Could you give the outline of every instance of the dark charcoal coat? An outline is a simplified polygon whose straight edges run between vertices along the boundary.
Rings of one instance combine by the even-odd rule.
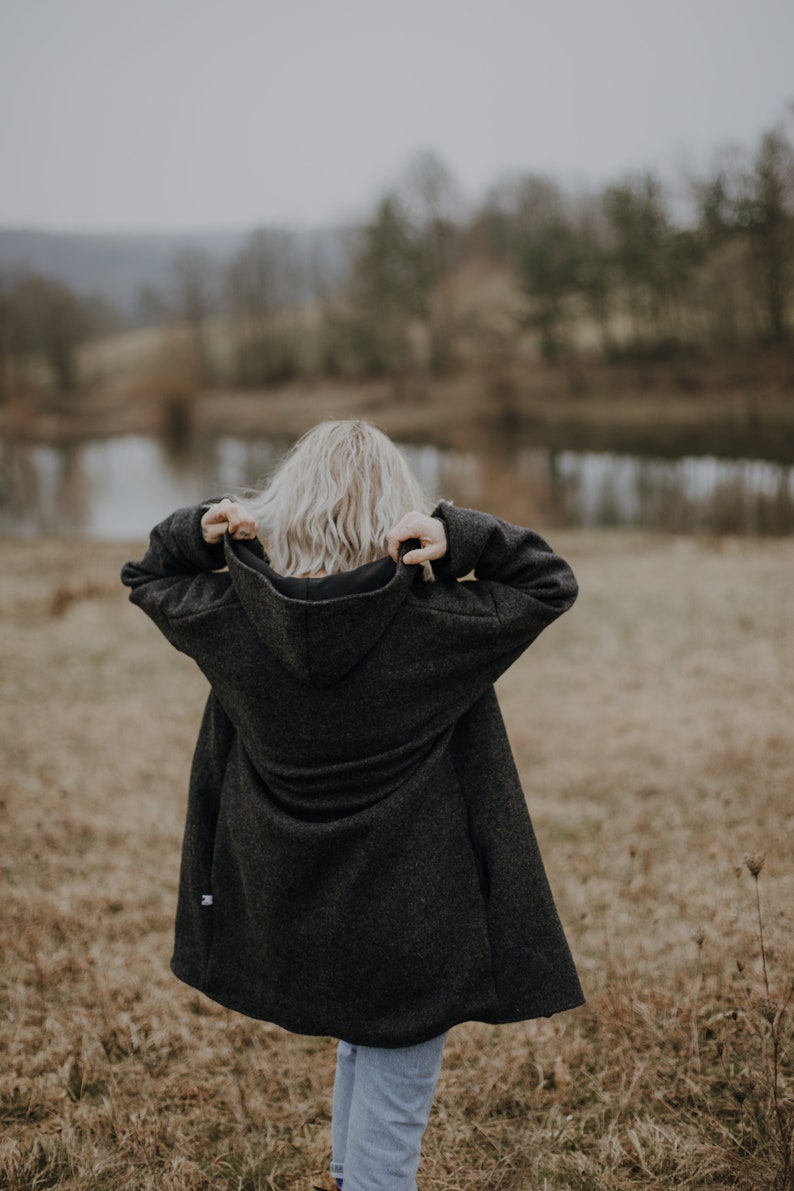
[[[360,1045],[401,1046],[421,1042],[466,1019],[498,1023],[546,1015],[579,1005],[583,996],[548,885],[492,684],[546,626],[571,605],[578,591],[571,569],[535,534],[487,515],[442,504],[434,513],[446,524],[449,552],[435,567],[437,583],[424,583],[417,567],[385,559],[344,575],[314,580],[284,579],[271,570],[261,552],[227,538],[219,547],[203,543],[200,507],[180,510],[155,528],[144,560],[124,566],[122,580],[173,645],[194,658],[212,685],[192,767],[172,967],[177,976],[225,1006],[300,1033],[332,1035]]]

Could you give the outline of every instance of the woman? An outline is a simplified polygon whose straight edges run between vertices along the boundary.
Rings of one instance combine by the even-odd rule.
[[[333,1106],[331,1171],[345,1191],[412,1191],[448,1028],[465,1020],[502,1023],[555,1013],[582,1003],[581,990],[545,876],[492,684],[546,626],[571,605],[578,589],[571,570],[534,532],[443,502],[428,516],[418,484],[390,439],[364,421],[321,423],[296,444],[264,492],[244,504],[228,499],[175,513],[154,529],[144,560],[124,567],[122,581],[175,647],[194,657],[212,686],[192,765],[172,966],[176,976],[225,1006],[298,1032],[339,1038]]]

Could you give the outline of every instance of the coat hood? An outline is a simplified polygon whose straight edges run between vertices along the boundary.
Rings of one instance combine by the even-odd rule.
[[[321,688],[332,685],[350,671],[372,650],[402,605],[421,568],[403,564],[401,555],[417,543],[403,542],[400,561],[396,563],[388,556],[350,571],[315,579],[284,577],[275,572],[263,554],[227,536],[225,540],[226,562],[237,596],[261,640],[286,668],[310,686]]]

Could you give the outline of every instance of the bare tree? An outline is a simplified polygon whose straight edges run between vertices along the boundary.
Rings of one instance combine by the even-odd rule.
[[[12,327],[13,309],[10,288],[5,278],[0,274],[0,403],[6,400],[13,391],[13,376]]]
[[[454,320],[447,289],[442,283],[460,263],[463,250],[463,228],[464,204],[458,187],[450,171],[436,154],[424,150],[409,161],[399,193],[399,198],[416,240],[418,268],[417,281],[429,326],[430,364],[435,371],[446,371],[453,362]]]
[[[794,150],[781,131],[772,131],[763,136],[751,173],[746,179],[745,193],[739,207],[739,219],[751,235],[752,255],[766,313],[768,334],[773,341],[780,342],[788,336],[787,314],[794,281]]]
[[[202,383],[210,380],[213,372],[211,355],[207,341],[206,324],[208,318],[215,308],[217,285],[216,266],[208,254],[197,247],[186,247],[179,250],[173,257],[173,280],[175,312],[185,323],[188,329],[198,375]]]
[[[300,304],[301,272],[292,237],[287,233],[256,229],[226,270],[228,304],[237,328],[237,374],[242,383],[265,383],[288,379],[299,367],[299,331],[296,312]]]

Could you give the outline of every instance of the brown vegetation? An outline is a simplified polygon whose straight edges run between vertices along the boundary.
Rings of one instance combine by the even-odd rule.
[[[580,601],[502,681],[500,695],[550,875],[590,999],[583,1009],[556,1018],[495,1029],[473,1023],[453,1030],[425,1148],[422,1191],[622,1191],[629,1188],[792,1188],[791,1143],[794,1116],[791,1029],[793,863],[794,543],[566,533],[554,542],[572,561],[583,585]],[[312,1183],[326,1185],[333,1050],[330,1040],[297,1037],[224,1011],[178,983],[167,971],[187,771],[206,687],[190,662],[174,653],[114,585],[118,566],[140,546],[0,543],[3,714],[0,725],[3,848],[0,1185],[13,1191],[50,1187],[83,1191],[308,1190]]]
[[[139,342],[127,361],[123,339],[92,355],[89,366],[116,374],[116,379],[74,396],[67,408],[52,403],[45,394],[31,394],[0,407],[0,436],[9,440],[66,441],[128,433],[188,437],[194,432],[294,438],[325,417],[365,417],[401,440],[465,447],[489,433],[502,438],[520,433],[537,444],[572,449],[621,450],[662,455],[704,453],[786,460],[794,459],[794,367],[787,351],[745,354],[740,361],[718,358],[688,368],[685,392],[675,367],[664,363],[639,368],[581,360],[575,375],[537,360],[521,365],[493,367],[444,378],[405,377],[362,380],[299,380],[259,390],[197,389],[192,360],[183,338],[175,330],[135,334]],[[123,362],[106,364],[107,354],[117,354]]]

